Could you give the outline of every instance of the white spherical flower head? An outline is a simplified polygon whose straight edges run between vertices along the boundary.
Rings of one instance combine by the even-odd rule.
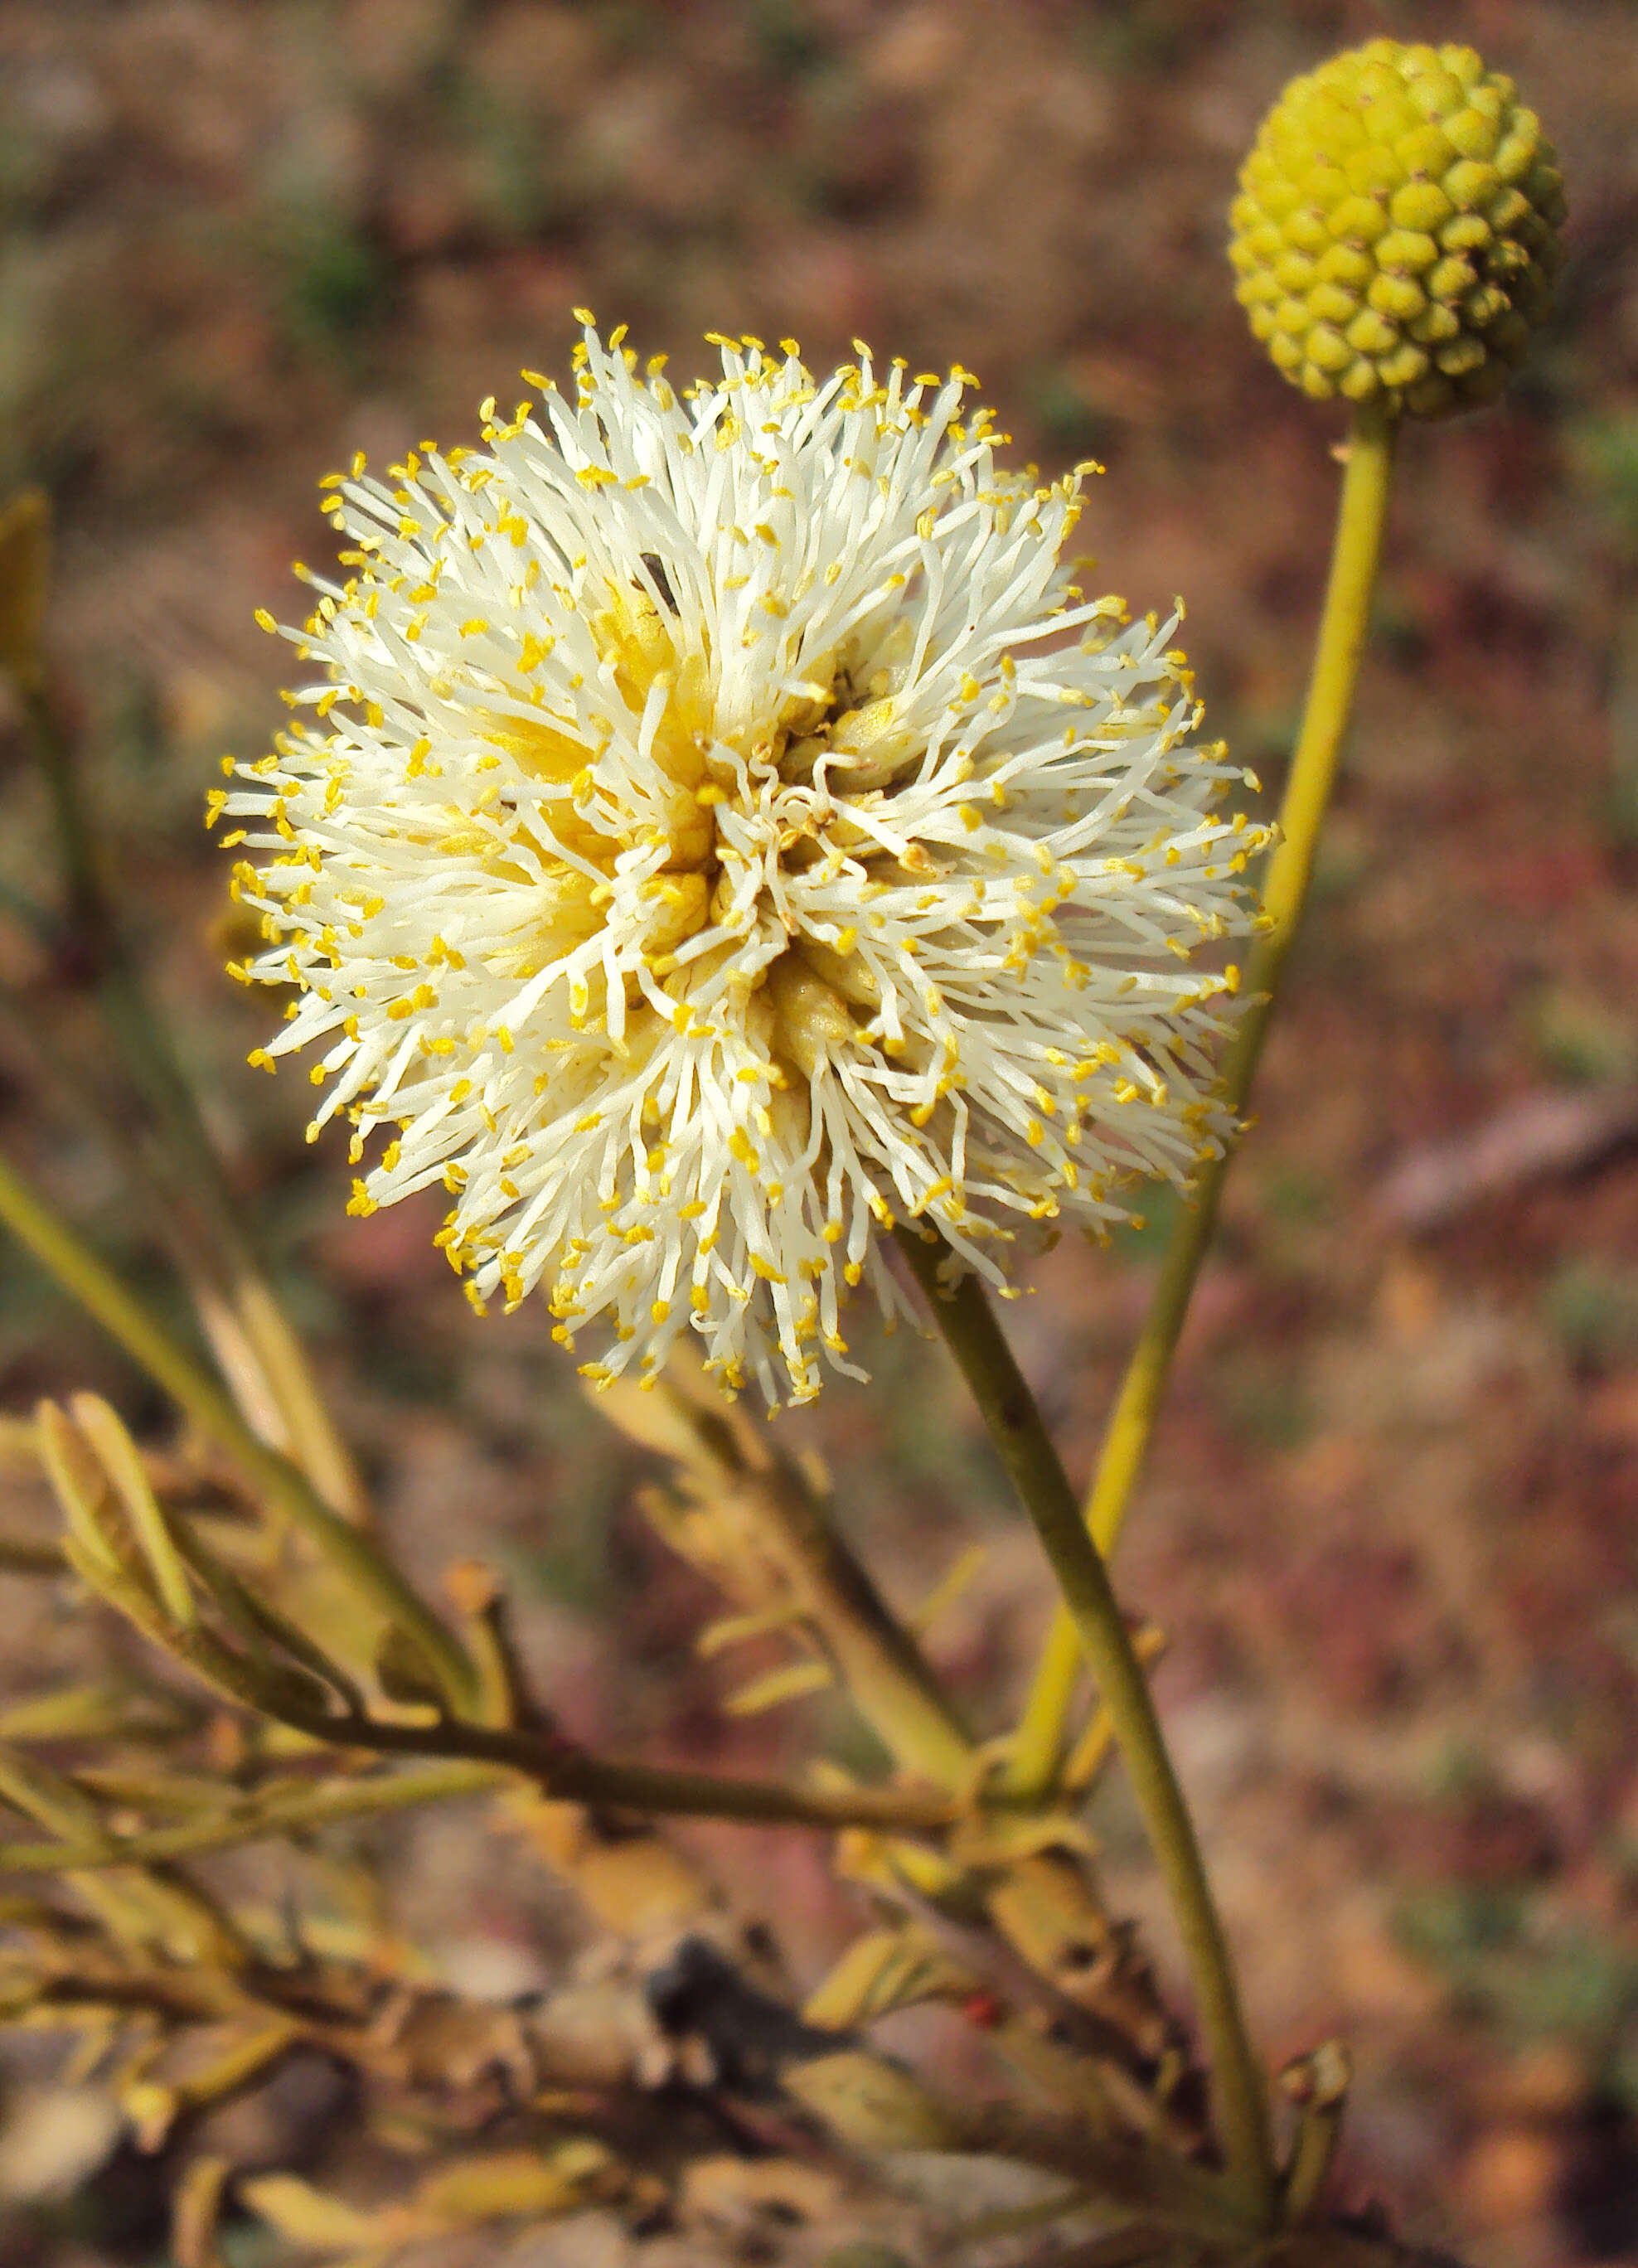
[[[860,361],[815,381],[794,350],[720,340],[722,376],[679,394],[587,322],[573,404],[547,388],[542,415],[486,416],[481,450],[422,448],[382,482],[355,468],[328,485],[347,573],[292,639],[320,680],[285,697],[306,716],[212,799],[262,862],[239,864],[234,885],[271,942],[241,975],[299,990],[265,1062],[316,1042],[325,1119],[397,1129],[352,1200],[361,1212],[439,1182],[454,1199],[439,1240],[478,1304],[544,1288],[564,1342],[601,1326],[599,1379],[656,1366],[686,1329],[730,1388],[755,1379],[771,1403],[816,1392],[822,1355],[844,1371],[843,1290],[866,1278],[888,1312],[901,1301],[877,1232],[901,1219],[932,1221],[962,1259],[999,1285],[1019,1233],[1062,1217],[1101,1233],[1142,1176],[1183,1183],[1223,1137],[1210,1061],[1234,977],[1190,968],[1196,946],[1251,925],[1239,873],[1265,834],[1220,808],[1236,771],[1187,738],[1199,716],[1168,622],[1128,624],[1120,600],[1084,599],[1060,553],[1078,513],[1079,474],[1044,487],[997,468],[986,413],[962,416],[963,386]]]

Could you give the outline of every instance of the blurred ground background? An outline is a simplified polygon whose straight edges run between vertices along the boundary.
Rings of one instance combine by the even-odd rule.
[[[219,976],[225,865],[199,825],[221,750],[255,754],[275,725],[280,654],[250,615],[299,608],[288,563],[327,556],[313,482],[350,454],[462,438],[523,364],[564,372],[578,302],[688,373],[707,328],[796,336],[826,366],[860,334],[914,366],[967,363],[1029,458],[1105,461],[1081,532],[1139,608],[1182,593],[1211,721],[1277,792],[1317,605],[1340,425],[1280,385],[1245,337],[1221,254],[1224,205],[1257,118],[1292,71],[1373,33],[1467,39],[1521,79],[1564,155],[1572,252],[1552,333],[1498,413],[1406,436],[1376,641],[1303,948],[1121,1572],[1173,1635],[1160,1684],[1267,2049],[1280,2058],[1340,2030],[1360,2059],[1348,2179],[1488,2268],[1638,2257],[1638,11],[1616,0],[1456,0],[1442,9],[1343,0],[6,0],[0,7],[0,491],[43,483],[61,519],[53,646],[131,921],[262,1237],[410,1557],[430,1574],[453,1547],[497,1557],[520,1587],[529,1650],[572,1729],[619,1749],[765,1767],[813,1738],[813,1718],[727,1724],[689,1643],[707,1603],[629,1509],[643,1465],[585,1403],[539,1312],[479,1323],[429,1240],[435,1207],[345,1220],[343,1145],[303,1146],[306,1083],[245,1069],[267,1011]],[[910,1602],[975,1538],[990,1559],[934,1646],[986,1727],[1019,1689],[1048,1591],[935,1350],[903,1338],[877,1348],[882,1389],[839,1385],[786,1427],[827,1454],[858,1533]],[[400,1833],[394,1895],[454,1974],[512,1990],[537,1979],[552,1939],[541,1885],[454,1814]],[[1163,1223],[1109,1256],[1062,1248],[1011,1321],[1077,1474],[1087,1469]],[[108,1155],[51,1101],[9,1029],[0,1038],[4,1130],[91,1232],[157,1292],[160,1263]],[[10,1252],[0,1258],[0,1398],[95,1385],[138,1419],[161,1415],[140,1381]],[[811,1841],[727,1830],[714,1854],[814,1977],[855,1918]],[[5,725],[2,971],[74,1045],[84,1036],[74,974],[33,944],[13,894],[43,894],[44,811]],[[157,2261],[161,2242],[110,2183],[5,2223],[34,2263]],[[0,1679],[34,1690],[70,1642],[48,1586],[0,1583]],[[1140,1840],[1117,1792],[1099,1805],[1115,1902],[1154,1914]],[[1456,1140],[1442,1180],[1406,1174],[1430,1143]]]

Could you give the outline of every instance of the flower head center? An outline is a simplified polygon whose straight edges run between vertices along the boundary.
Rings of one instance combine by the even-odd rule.
[[[803,880],[933,879],[940,870],[919,843],[896,844],[885,821],[896,791],[923,753],[904,722],[892,662],[848,650],[829,655],[750,729],[718,730],[708,637],[691,649],[682,638],[663,561],[645,554],[646,582],[610,590],[590,623],[609,687],[626,711],[625,729],[601,748],[545,719],[508,715],[488,735],[543,792],[536,815],[517,808],[508,843],[495,852],[494,872],[518,880],[520,854],[539,862],[539,909],[514,968],[523,976],[572,956],[611,927],[639,933],[643,964],[674,998],[689,996],[689,975],[712,979],[725,947],[760,935],[766,947],[749,973],[770,1057],[806,1079],[858,1033],[879,1001],[881,989],[804,920],[799,899]],[[645,986],[633,969],[622,985],[628,1013],[643,1015]],[[684,953],[709,930],[706,949]],[[587,1024],[600,1020],[588,994]]]

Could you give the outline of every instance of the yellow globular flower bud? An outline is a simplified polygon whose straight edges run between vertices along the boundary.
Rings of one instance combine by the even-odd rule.
[[[1450,413],[1498,394],[1545,314],[1561,255],[1565,196],[1553,149],[1507,76],[1489,71],[1472,48],[1375,40],[1291,82],[1262,124],[1232,207],[1230,256],[1252,329],[1286,378],[1315,399],[1383,400],[1391,409],[1428,417]]]

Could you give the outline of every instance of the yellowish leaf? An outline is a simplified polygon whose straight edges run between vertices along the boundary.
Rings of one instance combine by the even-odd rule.
[[[252,2211],[293,2242],[312,2250],[332,2252],[368,2246],[378,2241],[378,2225],[373,2218],[293,2175],[275,2173],[242,2183],[240,2194]]]
[[[1096,1857],[1098,1846],[1093,1835],[1081,1822],[1062,1812],[1037,1815],[993,1811],[962,1821],[951,1835],[950,1855],[962,1867],[978,1870],[1014,1866],[1025,1859],[1057,1851],[1086,1859]]]
[[[443,2166],[418,2186],[411,2209],[417,2218],[456,2226],[508,2217],[539,2218],[578,2207],[616,2164],[607,2148],[587,2138],[573,2138],[544,2154],[516,2150],[469,2158]]]
[[[192,1629],[198,1621],[186,1569],[136,1447],[118,1414],[101,1396],[80,1392],[70,1398],[70,1411],[84,1440],[88,1442],[124,1508],[133,1535],[148,1565],[159,1597],[171,1620],[182,1629]]]
[[[786,2089],[821,2117],[845,2143],[868,2151],[947,2150],[961,2146],[960,2124],[907,2071],[886,2060],[860,2051],[845,2051],[793,2066],[785,2076]]]
[[[133,1712],[131,1697],[111,1684],[91,1683],[67,1686],[30,1697],[0,1711],[0,1741],[13,1742],[72,1738],[88,1739],[105,1738],[125,1731]]]
[[[834,1682],[830,1668],[820,1660],[804,1660],[785,1667],[755,1681],[726,1699],[723,1705],[727,1714],[749,1717],[829,1686]]]
[[[904,1929],[883,1929],[865,1933],[852,1943],[808,1999],[802,2013],[808,2022],[824,2029],[846,2030],[884,2015],[895,2009],[936,1997],[957,1995],[971,1989],[972,1977],[915,1932]]]
[[[750,2160],[738,2156],[720,2155],[693,2161],[683,2172],[678,2211],[684,2224],[701,2219],[722,2223],[734,2231],[753,2230],[758,2219],[823,2227],[835,2218],[842,2188],[835,2174],[787,2156]]]
[[[182,2105],[173,2088],[146,2078],[136,2078],[119,2090],[120,2106],[133,2129],[138,2148],[148,2154],[160,2149]]]
[[[717,1618],[705,1627],[696,1642],[696,1649],[702,1659],[710,1659],[740,1643],[783,1629],[801,1619],[801,1609],[795,1603],[786,1602],[766,1609]]]
[[[88,1564],[81,1571],[95,1588],[98,1572],[107,1578],[120,1579],[125,1571],[111,1510],[111,1492],[106,1475],[85,1440],[63,1409],[43,1400],[35,1410],[36,1433],[44,1466],[57,1501]]]

